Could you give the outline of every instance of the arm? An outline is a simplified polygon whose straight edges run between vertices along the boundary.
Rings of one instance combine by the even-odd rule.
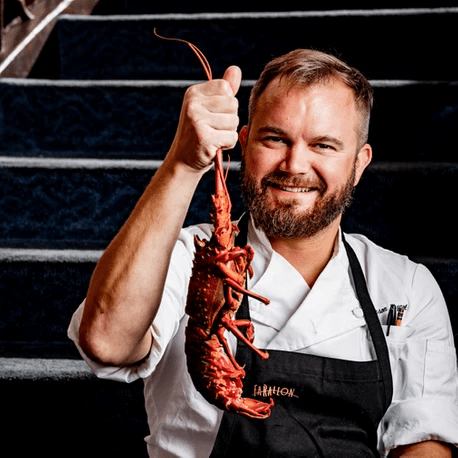
[[[432,441],[426,441],[415,444],[398,447],[391,452],[390,458],[412,457],[419,458],[425,457],[426,458],[452,458],[452,453],[451,448],[446,444],[440,442]]]
[[[441,446],[440,442],[450,444],[458,444],[458,407],[457,398],[458,376],[453,334],[445,301],[438,285],[431,273],[423,265],[413,265],[411,270],[406,263],[397,267],[394,272],[404,285],[411,285],[404,300],[408,305],[400,332],[387,339],[393,362],[392,369],[394,390],[392,403],[380,424],[380,450],[386,453],[391,449],[393,456],[403,456],[402,453],[415,453],[407,447]]]
[[[194,192],[203,174],[210,169],[217,148],[232,148],[237,141],[238,107],[235,95],[240,84],[241,72],[237,67],[229,67],[222,80],[215,80],[191,87],[186,93],[175,138],[163,164],[156,173],[127,221],[105,252],[97,265],[90,283],[79,333],[79,342],[84,352],[92,359],[110,365],[129,365],[139,361],[147,355],[153,341],[149,329],[158,309],[161,299],[171,254],[177,239]]]

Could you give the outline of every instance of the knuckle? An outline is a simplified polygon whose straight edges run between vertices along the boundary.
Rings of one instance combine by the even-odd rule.
[[[199,113],[201,112],[201,107],[202,105],[199,99],[195,97],[190,97],[192,98],[189,98],[184,108],[186,116],[191,120],[196,120],[200,117]]]
[[[221,79],[219,80],[214,80],[212,81],[217,92],[222,95],[231,96],[233,95],[233,92],[231,86],[228,81]]]
[[[207,123],[202,120],[196,120],[193,127],[194,127],[195,132],[198,139],[203,139],[208,138],[211,134],[211,132],[209,128]]]
[[[227,146],[228,149],[233,148],[237,143],[238,138],[237,133],[234,132],[229,138],[229,140]]]
[[[198,85],[195,85],[188,87],[185,92],[185,98],[190,99],[191,99],[196,96],[196,95],[199,91]]]
[[[237,114],[239,106],[239,103],[237,98],[233,96],[232,96],[228,99],[227,104],[228,108],[231,113]]]
[[[190,97],[187,102],[186,107],[186,108],[188,112],[192,112],[195,111],[199,104],[198,100],[194,97]]]

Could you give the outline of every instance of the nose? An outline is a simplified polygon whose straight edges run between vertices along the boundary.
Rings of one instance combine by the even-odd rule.
[[[297,145],[293,144],[285,152],[281,162],[278,168],[283,172],[294,175],[299,174],[305,174],[309,173],[312,168],[312,162],[313,160],[312,153],[306,145]]]

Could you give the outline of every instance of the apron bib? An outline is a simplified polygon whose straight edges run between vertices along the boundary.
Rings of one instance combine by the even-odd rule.
[[[361,304],[378,359],[374,361],[357,362],[277,350],[269,350],[269,360],[263,361],[241,342],[237,343],[236,360],[246,371],[244,382],[244,396],[268,402],[271,397],[276,401],[269,418],[265,420],[247,418],[239,414],[224,412],[211,457],[263,457],[307,458],[320,457],[378,457],[377,447],[377,426],[392,401],[392,379],[387,345],[374,307],[368,292],[363,272],[354,251],[347,242],[343,239],[349,259],[357,297]],[[245,214],[239,225],[241,230],[235,245],[242,246],[246,245],[248,218]],[[244,319],[250,317],[247,296],[244,297],[236,318]]]

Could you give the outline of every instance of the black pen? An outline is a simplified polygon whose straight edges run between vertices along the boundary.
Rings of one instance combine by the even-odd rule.
[[[395,322],[396,318],[396,305],[392,304],[390,307],[388,314],[387,321],[387,331],[386,335],[389,336],[390,330],[391,324],[392,326]]]

